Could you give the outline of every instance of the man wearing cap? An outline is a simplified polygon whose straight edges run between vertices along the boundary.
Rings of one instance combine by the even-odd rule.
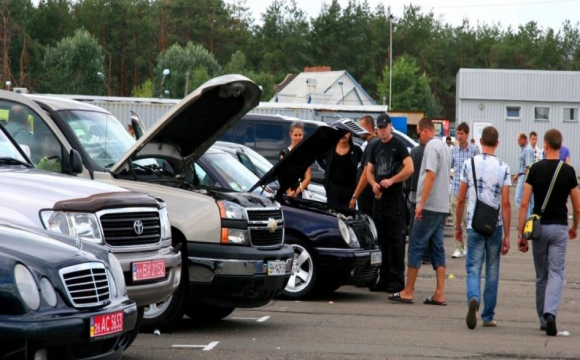
[[[413,164],[405,144],[400,140],[393,137],[391,120],[388,114],[380,114],[377,119],[378,136],[379,140],[369,144],[367,150],[369,155],[366,170],[367,179],[373,190],[375,197],[373,216],[378,231],[378,239],[382,254],[382,261],[379,280],[370,291],[385,291],[389,293],[395,293],[401,291],[405,285],[404,277],[405,265],[404,261],[405,251],[405,226],[406,220],[405,212],[406,208],[404,199],[402,182],[413,174]]]

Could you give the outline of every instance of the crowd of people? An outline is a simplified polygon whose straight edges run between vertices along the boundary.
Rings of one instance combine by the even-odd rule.
[[[413,305],[416,280],[422,264],[430,264],[436,273],[436,285],[434,293],[424,300],[423,304],[447,306],[445,295],[446,260],[444,244],[444,234],[447,217],[451,215],[455,241],[452,258],[465,257],[467,314],[465,323],[470,330],[477,326],[477,314],[483,302],[481,317],[483,327],[496,327],[495,312],[498,295],[500,257],[510,252],[510,235],[511,215],[510,190],[512,183],[516,183],[515,203],[519,210],[517,222],[519,251],[527,253],[530,243],[524,236],[524,225],[533,213],[540,219],[541,236],[531,242],[536,276],[536,302],[540,328],[552,337],[557,334],[556,319],[564,281],[566,247],[568,240],[576,238],[580,214],[580,200],[575,170],[570,164],[570,151],[562,145],[562,134],[554,128],[544,134],[542,148],[537,145],[538,133],[519,134],[517,141],[521,149],[517,170],[513,175],[508,165],[495,155],[499,142],[499,132],[492,126],[484,127],[477,147],[466,122],[456,126],[457,141],[455,146],[450,140],[437,137],[433,121],[429,118],[421,118],[416,129],[420,144],[409,152],[404,143],[392,134],[392,123],[388,114],[380,114],[375,122],[371,116],[362,117],[359,123],[368,133],[361,148],[355,145],[349,132],[319,162],[325,170],[324,181],[328,202],[358,209],[371,215],[376,225],[382,260],[378,281],[370,287],[371,291],[387,292],[389,301]],[[290,131],[292,144],[279,154],[282,158],[303,139],[305,129],[296,123]],[[310,168],[301,180],[287,193],[291,196],[299,196],[311,180]],[[406,211],[410,213],[407,259],[407,277],[405,282]],[[573,221],[569,226],[566,203],[570,197],[573,208]],[[481,276],[485,262],[485,283],[482,297]]]

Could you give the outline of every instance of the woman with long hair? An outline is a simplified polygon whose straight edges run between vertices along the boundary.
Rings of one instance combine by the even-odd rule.
[[[280,153],[280,159],[284,158],[294,148],[301,142],[304,136],[304,126],[300,123],[295,123],[291,124],[289,136],[290,134],[291,143],[288,147],[281,150]],[[302,197],[302,192],[306,190],[311,181],[311,170],[309,166],[307,170],[301,179],[290,188],[286,192],[288,196],[295,197]]]

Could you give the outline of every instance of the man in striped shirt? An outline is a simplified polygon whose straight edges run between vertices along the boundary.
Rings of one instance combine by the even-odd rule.
[[[455,229],[459,228],[463,225],[464,229],[466,226],[466,216],[464,212],[461,224],[456,224],[454,214],[456,213],[460,184],[460,175],[465,161],[470,159],[479,153],[479,149],[475,146],[468,143],[470,127],[464,122],[457,126],[456,133],[458,144],[451,149],[451,166],[453,174],[453,179],[451,185],[450,198],[451,216],[454,221],[453,225]],[[459,239],[455,239],[455,247],[451,258],[458,258],[466,255],[467,249],[463,236]]]

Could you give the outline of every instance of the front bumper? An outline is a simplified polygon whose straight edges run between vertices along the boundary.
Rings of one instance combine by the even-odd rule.
[[[175,253],[173,247],[169,246],[154,251],[132,252],[114,252],[114,248],[110,248],[121,264],[124,273],[128,296],[132,300],[136,303],[138,307],[143,306],[162,301],[175,292],[179,284],[181,276],[181,264],[182,260],[180,252]],[[132,263],[156,260],[160,260],[165,259],[166,268],[165,277],[148,280],[133,281]]]
[[[40,312],[19,316],[0,316],[0,359],[6,354],[15,351],[20,355],[29,354],[35,354],[37,350],[46,349],[49,358],[56,359],[120,359],[125,346],[137,320],[137,306],[126,298],[125,302],[118,301],[96,311],[81,311],[58,308],[44,314]],[[94,316],[112,313],[119,311],[124,311],[123,332],[109,337],[105,337],[93,340],[90,339],[90,319]]]
[[[188,243],[188,254],[193,254],[188,257],[190,292],[191,301],[226,307],[252,308],[265,305],[273,298],[281,294],[291,274],[294,253],[292,247],[285,245],[278,249],[269,249],[265,250],[249,247],[192,243]],[[268,275],[268,261],[284,261],[284,274],[274,275]]]
[[[316,248],[317,255],[319,263],[319,276],[324,279],[324,282],[340,284],[340,285],[353,284],[367,284],[377,279],[381,263],[371,263],[372,254],[380,253],[380,249],[377,248],[372,250],[364,249],[340,249]]]

